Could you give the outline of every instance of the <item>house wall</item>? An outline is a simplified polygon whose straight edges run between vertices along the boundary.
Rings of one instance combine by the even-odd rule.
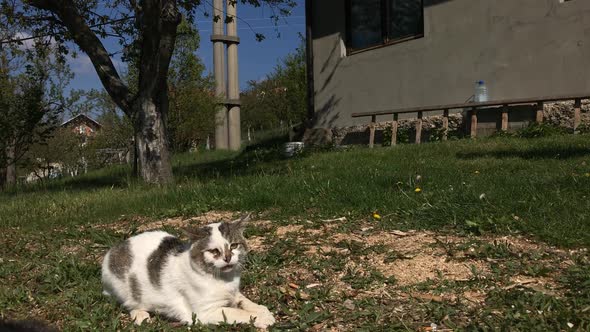
[[[590,92],[590,0],[572,0],[563,3],[559,0],[424,0],[424,37],[417,39],[368,51],[347,55],[344,47],[345,29],[345,1],[341,0],[312,1],[313,49],[315,128],[342,127],[369,122],[367,118],[351,118],[351,113],[389,109],[466,102],[473,94],[476,80],[485,80],[491,100]],[[381,116],[380,121],[391,120]]]
[[[77,134],[81,134],[85,136],[90,136],[94,135],[94,130],[90,127],[85,124],[79,124],[74,127],[73,128],[73,132]]]
[[[73,123],[69,123],[67,126],[71,128],[72,132],[86,136],[92,136],[96,134],[96,131],[101,129],[89,123],[82,121],[77,121]]]

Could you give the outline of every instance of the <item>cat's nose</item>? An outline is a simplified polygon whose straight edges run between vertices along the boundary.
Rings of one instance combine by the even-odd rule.
[[[226,252],[226,254],[224,256],[224,260],[227,264],[228,263],[231,261],[231,252]]]

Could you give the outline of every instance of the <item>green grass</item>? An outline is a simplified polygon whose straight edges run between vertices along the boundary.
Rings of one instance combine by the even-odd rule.
[[[271,211],[273,218],[301,217],[318,219],[343,214],[358,218],[369,216],[373,210],[385,216],[384,221],[398,228],[456,229],[463,231],[525,232],[555,244],[571,246],[590,245],[590,224],[586,215],[590,205],[590,139],[586,136],[561,136],[554,138],[527,140],[507,138],[490,140],[399,146],[394,149],[358,149],[308,154],[296,159],[283,160],[276,149],[253,149],[237,156],[230,153],[210,153],[199,155],[182,155],[175,158],[176,185],[162,188],[150,187],[131,181],[126,168],[116,167],[79,177],[0,195],[0,225],[34,230],[117,221],[124,216],[139,215],[149,219],[183,215],[193,215],[212,209],[259,211]],[[423,191],[418,194],[413,191],[418,185]],[[415,182],[416,174],[421,176],[420,184]]]
[[[244,282],[247,289],[258,289],[258,297],[282,316],[278,328],[298,330],[334,321],[348,328],[375,330],[384,326],[403,330],[423,321],[445,321],[446,325],[461,329],[513,328],[519,330],[565,329],[570,321],[578,328],[589,325],[590,305],[588,286],[590,279],[586,254],[573,257],[570,266],[545,265],[542,259],[520,255],[503,242],[484,241],[478,236],[517,235],[565,248],[577,248],[590,246],[590,137],[586,135],[559,135],[545,138],[527,139],[505,137],[370,149],[360,148],[307,152],[293,159],[283,159],[276,144],[249,147],[239,154],[218,152],[179,155],[174,158],[175,184],[163,187],[146,186],[131,179],[128,168],[120,166],[102,170],[79,177],[19,188],[0,194],[0,305],[0,316],[21,318],[39,313],[40,317],[67,330],[111,330],[129,328],[121,309],[100,294],[99,261],[108,247],[135,232],[131,227],[120,234],[111,229],[88,227],[97,224],[144,222],[178,216],[191,217],[213,210],[260,212],[276,226],[297,223],[320,228],[324,219],[346,216],[348,220],[338,225],[338,233],[356,232],[361,225],[376,225],[379,232],[416,229],[475,238],[445,249],[450,257],[470,246],[476,248],[467,256],[469,260],[501,262],[493,266],[488,279],[473,279],[467,283],[440,280],[417,288],[431,292],[469,287],[485,289],[489,295],[485,306],[473,308],[450,302],[400,303],[395,298],[334,297],[327,286],[309,290],[308,299],[282,293],[278,288],[289,280],[280,271],[296,266],[319,272],[313,278],[319,282],[326,282],[335,271],[342,274],[341,280],[357,292],[383,285],[395,292],[408,291],[370,266],[358,269],[343,265],[346,259],[363,262],[363,257],[385,254],[387,264],[405,259],[404,254],[353,240],[335,243],[336,248],[349,251],[348,255],[333,253],[320,258],[304,255],[297,238],[281,240],[267,232],[250,227],[249,234],[264,237],[271,249],[253,254]],[[511,274],[540,278],[550,275],[563,287],[563,295],[553,296],[527,289],[489,289],[492,282],[505,283]],[[174,329],[165,320],[158,320],[141,330],[154,331]],[[345,312],[342,305],[345,298],[350,298],[359,310],[353,313]],[[394,316],[390,309],[395,306],[415,312]],[[379,223],[372,219],[373,211],[381,216]]]

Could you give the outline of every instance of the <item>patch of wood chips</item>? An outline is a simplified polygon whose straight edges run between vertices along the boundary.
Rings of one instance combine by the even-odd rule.
[[[497,260],[469,255],[470,244],[485,245],[500,243],[508,247],[515,261],[533,252],[539,253],[539,264],[546,262],[558,267],[566,267],[573,263],[570,256],[574,254],[587,254],[584,248],[574,252],[557,248],[520,236],[477,236],[463,237],[428,231],[379,231],[375,224],[359,222],[353,232],[346,232],[338,228],[347,219],[341,218],[323,220],[321,225],[300,219],[288,225],[275,225],[271,220],[261,220],[254,217],[248,224],[253,235],[247,236],[250,250],[256,252],[264,252],[280,241],[286,239],[294,240],[311,260],[321,260],[336,257],[342,260],[344,268],[334,273],[327,271],[315,271],[302,264],[283,264],[278,273],[285,284],[267,286],[276,287],[288,298],[308,299],[313,288],[328,286],[334,299],[348,298],[348,302],[339,305],[351,311],[355,303],[349,299],[378,298],[396,302],[396,307],[391,310],[409,311],[415,302],[460,302],[470,307],[484,305],[489,289],[474,287],[458,287],[450,291],[437,292],[414,286],[429,280],[438,285],[445,281],[467,282],[476,278],[493,278],[492,266]],[[165,227],[182,228],[204,225],[208,223],[239,218],[240,214],[227,211],[212,211],[192,218],[171,218],[155,221],[146,221],[142,223],[140,219],[122,220],[116,223],[90,226],[128,234],[133,226],[139,232],[161,229]],[[494,283],[494,287],[506,290],[515,289],[528,289],[554,296],[560,296],[556,275],[537,277],[514,275],[498,283]],[[371,277],[371,271],[379,271],[385,278],[394,277],[395,283],[373,283],[370,287],[358,289],[353,288],[348,273],[352,271],[361,277]],[[100,257],[95,254],[105,248],[96,248],[86,241],[78,244],[66,243],[60,249],[67,254],[84,256],[98,262]],[[324,321],[313,326],[310,330],[347,330],[347,328],[330,326]],[[259,287],[250,287],[244,292],[255,299],[258,295]],[[259,286],[265,287],[268,281],[261,279]]]
[[[280,238],[289,238],[296,237],[301,244],[306,248],[306,254],[318,256],[328,255],[334,252],[345,255],[351,255],[350,250],[335,245],[342,241],[357,241],[366,246],[384,245],[388,252],[379,254],[371,253],[362,258],[364,263],[376,269],[386,277],[395,277],[398,286],[410,286],[429,280],[436,280],[441,279],[459,281],[465,281],[475,278],[484,278],[491,273],[490,264],[493,260],[478,259],[466,257],[461,253],[457,254],[464,259],[456,259],[450,255],[440,243],[455,246],[471,240],[476,240],[485,243],[504,243],[517,254],[536,251],[551,254],[565,255],[566,251],[519,236],[502,236],[464,237],[445,235],[429,231],[395,231],[371,232],[373,227],[358,228],[364,231],[352,233],[341,233],[333,231],[340,219],[328,220],[321,229],[307,229],[302,225],[298,224],[277,227],[275,233]],[[481,303],[485,298],[485,294],[476,292],[465,292],[464,297],[471,301]],[[538,285],[551,289],[551,282],[538,278]],[[397,259],[385,259],[391,251],[398,255]],[[341,286],[339,280],[333,280],[334,284],[347,288],[345,284]],[[315,239],[310,241],[310,236]]]
[[[126,220],[123,215],[121,220],[114,223],[104,224],[95,224],[91,226],[91,228],[98,229],[108,229],[113,230],[119,233],[129,233],[132,228],[137,225],[137,231],[142,232],[160,229],[164,227],[184,228],[190,226],[198,226],[220,221],[224,220],[225,221],[233,220],[239,217],[239,215],[233,212],[225,211],[209,211],[198,216],[187,218],[180,217],[163,219],[164,220],[151,221],[145,220],[140,217],[134,217]]]
[[[463,237],[447,235],[429,231],[375,231],[373,225],[359,225],[359,231],[352,233],[337,232],[337,228],[340,223],[345,222],[345,218],[325,220],[320,228],[316,227],[310,222],[301,221],[288,225],[274,226],[270,220],[251,220],[250,227],[255,227],[257,235],[253,235],[248,238],[250,250],[261,252],[273,245],[273,241],[295,238],[305,250],[306,254],[319,259],[324,255],[339,254],[345,257],[345,269],[355,269],[362,272],[365,268],[373,268],[386,277],[394,277],[398,287],[410,286],[430,280],[443,280],[465,281],[475,278],[484,278],[491,273],[490,260],[473,258],[460,253],[458,259],[447,251],[446,246],[454,246],[475,240],[485,243],[493,243],[497,242],[507,244],[516,253],[537,251],[554,255],[567,256],[567,251],[549,246],[523,237],[507,236]],[[171,218],[144,223],[137,227],[138,232],[160,229],[164,227],[184,228],[191,226],[198,226],[221,220],[232,220],[240,216],[236,213],[227,211],[211,211],[195,217],[187,218]],[[550,278],[530,278],[523,282],[518,275],[505,286],[509,288],[522,287],[538,290],[550,294],[554,294],[555,282]],[[284,266],[285,277],[303,287],[314,282],[309,270],[296,266]],[[381,245],[385,248],[384,252],[366,252],[360,258],[361,264],[354,261],[351,251],[339,244],[343,241],[355,241],[366,247]],[[332,275],[333,292],[353,293],[349,284],[340,280],[346,272],[340,272]],[[469,302],[482,303],[485,299],[485,293],[475,290],[467,290],[460,296]],[[120,232],[129,232],[130,223],[126,221],[113,224],[92,226],[113,229]],[[399,296],[423,299],[437,300],[432,294],[406,293]],[[78,246],[63,246],[63,251],[69,253],[79,252],[83,247]],[[264,236],[272,231],[277,237]],[[394,253],[394,258],[389,257]]]

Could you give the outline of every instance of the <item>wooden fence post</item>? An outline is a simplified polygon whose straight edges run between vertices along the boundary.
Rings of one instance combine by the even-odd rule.
[[[448,118],[449,114],[449,110],[447,109],[446,108],[443,112],[443,118],[442,122],[443,130],[443,135],[442,140],[445,141],[448,139],[448,128],[449,120]]]
[[[374,115],[371,116],[370,133],[369,144],[369,148],[373,148],[374,147],[375,131],[376,116]]]
[[[391,136],[391,146],[395,146],[397,144],[397,140],[398,122],[398,114],[394,112],[393,117],[392,127]]]
[[[543,102],[539,102],[537,103],[536,118],[536,122],[539,124],[543,122],[544,104]]]
[[[581,99],[575,99],[574,106],[574,134],[578,134],[578,130],[577,130],[580,124],[581,120]]]
[[[501,129],[504,133],[505,132],[508,130],[509,119],[508,110],[508,105],[503,105],[503,107],[501,113]]]
[[[422,119],[423,114],[420,110],[420,112],[418,112],[418,119],[416,123],[416,135],[415,142],[416,144],[420,144],[421,143],[422,127],[423,120]]]
[[[470,134],[471,138],[476,138],[477,136],[477,109],[475,108],[473,108],[471,112],[471,130]]]

